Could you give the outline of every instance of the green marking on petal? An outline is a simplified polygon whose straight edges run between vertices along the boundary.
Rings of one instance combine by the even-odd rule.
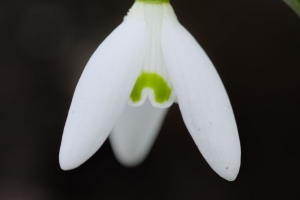
[[[138,78],[133,89],[131,94],[130,97],[133,102],[137,102],[141,100],[142,96],[142,90],[146,88],[150,88],[154,91],[155,99],[156,102],[161,104],[170,99],[172,89],[171,89],[166,81],[161,76],[156,73],[142,72],[142,73]]]
[[[137,2],[152,3],[159,4],[168,3],[171,1],[169,0],[136,0]]]

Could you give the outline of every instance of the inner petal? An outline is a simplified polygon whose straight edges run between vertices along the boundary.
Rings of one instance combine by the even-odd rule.
[[[138,77],[129,99],[129,105],[134,106],[139,106],[143,104],[148,96],[151,103],[154,107],[165,108],[170,107],[173,103],[175,101],[176,97],[171,80],[169,76],[163,56],[162,52],[161,41],[161,30],[163,19],[163,6],[160,4],[145,3],[137,2],[135,3],[144,4],[144,15],[146,23],[148,28],[149,36],[149,48],[139,77]]]

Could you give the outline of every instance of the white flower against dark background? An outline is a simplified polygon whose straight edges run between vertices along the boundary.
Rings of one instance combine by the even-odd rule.
[[[198,43],[178,21],[174,12],[168,0],[137,0],[120,26],[113,31],[99,47],[89,61],[77,85],[65,127],[59,156],[61,168],[65,170],[76,168],[87,160],[96,152],[111,133],[109,138],[116,156],[121,163],[126,166],[134,166],[140,163],[147,155],[156,137],[168,109],[174,102],[178,102],[184,121],[191,135],[203,156],[216,173],[228,180],[234,180],[239,172],[241,151],[238,133],[231,105],[224,87],[212,63]]]

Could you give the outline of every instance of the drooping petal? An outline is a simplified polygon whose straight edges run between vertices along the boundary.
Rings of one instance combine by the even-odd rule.
[[[138,107],[134,107],[127,105],[119,118],[116,123],[109,137],[112,147],[114,153],[119,162],[125,166],[133,167],[141,163],[145,159],[149,152],[159,132],[164,120],[168,110],[168,108],[164,109],[156,108],[152,106],[149,100],[146,100],[143,105]]]
[[[148,37],[147,28],[143,18],[142,7],[137,6],[133,6],[123,23],[108,36],[95,52],[89,61],[80,79],[75,92],[66,123],[62,140],[59,158],[61,168],[65,170],[76,168],[92,156],[101,146],[108,136],[112,129],[114,124],[121,113],[127,102],[135,82],[140,72],[146,54],[148,43]]]
[[[222,177],[230,181],[234,180],[239,172],[241,151],[237,128],[234,116],[228,96],[216,70],[207,55],[196,41],[184,27],[179,24],[173,11],[171,6],[164,4],[165,12],[162,30],[162,43],[163,53],[170,76],[176,92],[181,112],[185,123],[191,135],[203,156],[211,167]]]

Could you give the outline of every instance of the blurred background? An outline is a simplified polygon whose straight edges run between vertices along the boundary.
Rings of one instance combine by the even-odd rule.
[[[99,0],[0,0],[0,7],[0,200],[9,200],[96,199],[216,199],[300,199],[299,189],[300,185],[300,143],[300,21],[296,14],[281,0],[188,0],[172,0],[172,4],[182,24],[195,36],[214,63],[222,79],[230,97],[238,125],[242,149],[242,162],[240,172],[236,182],[228,182],[219,177],[208,165],[199,152],[184,124],[177,104],[172,106],[154,146],[145,162],[137,168],[129,169],[122,167],[114,157],[109,142],[105,143],[97,153],[87,162],[75,170],[64,172],[59,167],[58,156],[62,133],[75,86],[86,63],[96,48],[115,27],[121,23],[124,16],[133,3],[132,0],[103,1]]]

